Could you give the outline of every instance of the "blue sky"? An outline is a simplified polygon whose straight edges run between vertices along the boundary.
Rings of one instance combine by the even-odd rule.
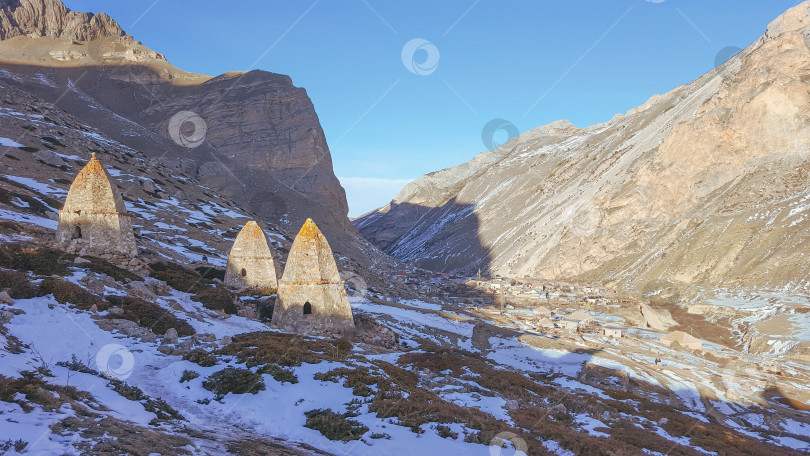
[[[690,82],[711,69],[719,52],[728,46],[744,48],[763,34],[768,23],[794,4],[797,0],[631,0],[513,1],[505,0],[385,1],[381,0],[217,1],[146,0],[142,1],[64,0],[69,9],[109,13],[128,32],[183,70],[213,75],[235,70],[259,69],[290,75],[295,85],[306,88],[313,101],[331,149],[335,171],[346,189],[353,217],[388,202],[408,180],[468,160],[486,148],[481,132],[492,119],[505,119],[521,132],[557,119],[569,119],[579,128],[602,122],[680,84]],[[413,54],[403,60],[403,46],[419,38]],[[506,129],[495,134],[495,144],[505,140]]]

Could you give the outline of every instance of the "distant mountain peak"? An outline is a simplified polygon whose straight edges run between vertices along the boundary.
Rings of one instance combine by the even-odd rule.
[[[796,32],[806,28],[810,23],[810,1],[805,1],[788,10],[773,21],[768,25],[765,37],[771,39],[779,36],[785,33]]]
[[[120,25],[108,15],[104,13],[97,14],[71,11],[59,0],[0,0],[0,40],[12,39],[19,36],[61,38],[79,41],[90,41],[105,37],[118,37],[126,35]]]
[[[448,272],[474,273],[480,268],[491,275],[550,280],[606,281],[631,290],[653,289],[665,281],[692,293],[701,287],[749,287],[798,289],[809,286],[810,269],[804,259],[810,251],[802,239],[810,228],[810,191],[806,185],[810,159],[810,98],[806,82],[810,76],[810,2],[804,2],[772,21],[762,37],[719,67],[604,123],[579,130],[563,120],[530,130],[499,148],[479,154],[467,162],[422,177],[409,183],[390,204],[353,222],[365,237],[392,256],[422,268]]]

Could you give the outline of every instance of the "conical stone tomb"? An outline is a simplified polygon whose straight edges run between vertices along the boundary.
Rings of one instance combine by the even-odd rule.
[[[278,285],[275,262],[264,232],[255,221],[248,221],[236,238],[228,256],[225,278],[225,284],[230,287],[241,289],[276,289]]]
[[[137,255],[137,248],[131,220],[117,187],[94,154],[87,165],[80,171],[71,185],[65,202],[59,214],[59,222],[57,232],[57,241],[70,251],[82,254],[89,253],[104,255],[109,254],[116,256],[133,257]]]
[[[287,332],[303,334],[347,334],[354,330],[353,315],[344,284],[340,277],[333,253],[326,239],[312,220],[308,219],[304,224],[291,247],[283,275],[278,286],[278,297],[274,308],[271,325]]]

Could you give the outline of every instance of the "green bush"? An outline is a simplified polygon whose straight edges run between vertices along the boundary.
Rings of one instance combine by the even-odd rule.
[[[254,373],[247,369],[228,367],[209,376],[207,380],[203,382],[203,387],[207,390],[214,392],[220,399],[229,393],[238,394],[243,394],[248,393],[255,394],[265,389],[265,385],[260,374]]]
[[[106,310],[110,306],[108,302],[75,284],[61,279],[48,277],[41,282],[37,291],[37,296],[44,296],[52,294],[58,302],[62,304],[69,303],[82,310],[89,310],[94,304],[99,311]]]
[[[110,296],[106,299],[113,305],[120,308],[124,311],[123,315],[111,315],[107,318],[120,318],[130,320],[137,323],[141,326],[149,329],[157,335],[164,335],[168,329],[173,328],[177,331],[179,337],[183,337],[195,334],[193,327],[186,321],[178,318],[169,311],[163,308],[157,304],[148,302],[141,299],[127,296]]]
[[[306,427],[318,431],[327,438],[331,440],[348,441],[359,439],[370,429],[358,421],[348,418],[346,414],[338,414],[329,409],[315,409],[305,413],[306,419]]]

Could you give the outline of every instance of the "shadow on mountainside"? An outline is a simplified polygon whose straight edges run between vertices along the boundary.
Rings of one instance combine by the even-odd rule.
[[[0,77],[4,85],[22,90],[45,101],[53,101],[56,107],[101,132],[104,137],[117,141],[196,179],[202,184],[233,200],[260,219],[273,222],[289,237],[294,237],[304,220],[311,217],[319,223],[336,251],[365,263],[369,254],[358,247],[358,234],[346,216],[348,209],[344,192],[333,172],[331,156],[315,110],[304,89],[293,85],[288,76],[260,71],[223,75],[190,85],[177,82],[146,66],[127,65],[56,67],[2,63]],[[205,127],[197,131],[197,125],[188,120],[179,126],[181,141],[173,140],[169,125],[174,117],[183,111],[197,115]],[[110,146],[87,132],[102,150]],[[165,188],[168,196],[175,195],[177,188]],[[200,137],[201,141],[190,146],[186,142]],[[83,126],[54,124],[84,130]]]
[[[386,211],[389,216],[383,217],[381,211],[373,212],[352,221],[363,236],[380,249],[397,259],[409,263],[426,270],[467,274],[476,274],[480,268],[481,274],[488,275],[491,262],[490,250],[482,242],[478,235],[480,222],[474,210],[476,205],[459,203],[453,198],[440,206],[434,207],[403,203],[391,203]]]

